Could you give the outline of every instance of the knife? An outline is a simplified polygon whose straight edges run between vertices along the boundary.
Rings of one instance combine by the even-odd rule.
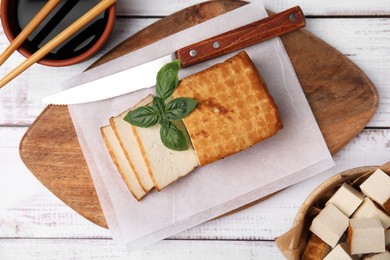
[[[218,57],[223,55],[255,44],[293,31],[305,26],[305,21],[304,14],[298,5],[289,9],[252,23],[185,47],[178,50],[173,53],[140,65],[100,78],[48,96],[43,98],[43,103],[61,105],[79,104],[102,100],[122,95],[144,88],[155,86],[155,77],[149,75],[156,75],[160,68],[164,65],[176,59],[180,59],[181,67],[183,68],[208,60]]]

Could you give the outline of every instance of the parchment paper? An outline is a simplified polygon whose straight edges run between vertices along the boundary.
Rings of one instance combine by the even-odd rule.
[[[138,203],[131,195],[112,162],[100,134],[100,127],[108,124],[109,118],[120,113],[133,105],[150,93],[155,94],[155,88],[141,90],[119,97],[99,102],[69,106],[69,110],[85,157],[95,184],[104,214],[114,239],[126,244],[129,249],[138,249],[204,222],[321,172],[333,166],[333,161],[301,88],[291,63],[279,37],[245,49],[259,70],[268,86],[270,92],[279,108],[284,128],[277,135],[246,150],[225,159],[198,169],[159,192],[153,191]],[[262,3],[255,2],[174,35],[80,75],[65,83],[64,88],[124,69],[154,59],[197,41],[207,38],[260,19],[267,15]],[[234,53],[181,71],[179,76],[184,77],[231,57]],[[123,84],[132,84],[130,80]]]

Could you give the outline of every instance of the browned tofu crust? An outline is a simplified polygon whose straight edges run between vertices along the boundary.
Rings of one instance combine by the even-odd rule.
[[[178,87],[174,93],[173,97],[190,97],[199,101],[196,109],[187,117],[183,120],[196,153],[200,166],[208,164],[243,150],[257,143],[274,135],[282,128],[282,124],[277,107],[272,99],[262,78],[246,52],[241,52],[222,63],[213,66],[207,69],[181,80]]]
[[[306,246],[304,252],[302,256],[302,260],[319,260],[324,258],[330,251],[330,246],[319,238],[319,237],[312,233],[311,237]]]

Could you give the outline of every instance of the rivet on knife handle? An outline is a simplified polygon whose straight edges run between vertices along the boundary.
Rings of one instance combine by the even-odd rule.
[[[180,49],[175,52],[176,57],[180,60],[182,67],[186,67],[207,60],[250,46],[255,44],[287,33],[298,29],[305,26],[305,20],[304,15],[299,6],[297,6],[244,26],[205,40],[185,47]]]

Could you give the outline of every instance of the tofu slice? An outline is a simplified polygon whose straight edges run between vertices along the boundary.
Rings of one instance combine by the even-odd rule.
[[[198,166],[198,162],[193,147],[189,143],[189,149],[184,151],[176,151],[166,148],[163,144],[160,137],[160,125],[158,124],[148,128],[143,128],[132,126],[133,131],[135,135],[144,159],[155,186],[156,190],[160,191],[165,187],[178,179],[186,175]],[[183,124],[181,123],[176,125],[181,130],[185,129]]]
[[[134,110],[135,108],[149,104],[154,98],[150,95],[138,103],[132,108],[125,111],[116,117],[112,117],[110,120],[110,124],[114,131],[124,152],[125,156],[133,170],[138,181],[145,192],[147,192],[154,188],[154,184],[149,173],[148,169],[146,165],[139,147],[135,136],[131,126],[132,125],[122,119],[127,115],[129,111]]]
[[[326,260],[356,260],[360,258],[357,256],[352,256],[350,255],[348,245],[345,243],[340,243],[323,259]]]
[[[376,218],[366,218],[364,219],[351,219],[349,224],[348,233],[348,239],[350,243],[350,248],[351,254],[359,254],[380,253],[385,252],[385,238],[384,229],[380,221]]]
[[[390,215],[390,177],[384,172],[380,169],[377,169],[369,178],[360,185],[360,188],[364,194],[371,198],[371,199],[377,203]]]
[[[349,218],[345,215],[336,207],[331,203],[326,205],[324,209],[322,209],[320,213],[314,218],[310,227],[310,231],[311,231],[328,244],[333,248],[335,247],[345,231],[348,227],[349,222]]]
[[[350,217],[363,201],[364,197],[364,195],[355,189],[351,186],[345,183],[335,192],[335,193],[328,201],[326,204],[331,203],[333,204],[348,217]]]
[[[142,188],[139,183],[127,159],[111,126],[109,125],[101,128],[102,136],[112,159],[114,163],[126,184],[130,191],[133,195],[138,201],[147,194]]]
[[[355,219],[360,218],[358,219],[365,218],[370,218],[375,217],[379,219],[385,229],[387,229],[390,225],[390,217],[379,208],[375,205],[375,204],[370,198],[366,197],[363,202],[360,206],[351,217]]]

